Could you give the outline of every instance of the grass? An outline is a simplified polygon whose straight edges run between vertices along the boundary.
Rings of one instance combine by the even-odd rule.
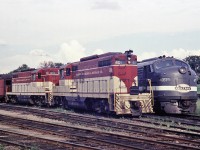
[[[198,98],[196,110],[196,114],[200,115],[200,98]],[[197,93],[200,94],[200,84],[198,84],[197,87]]]
[[[4,146],[0,144],[0,150],[4,150]]]
[[[200,97],[197,101],[196,114],[200,115]]]
[[[33,146],[33,148],[32,146],[30,150],[38,150],[40,149],[36,146]]]
[[[197,93],[200,94],[200,84],[198,84],[197,87]]]

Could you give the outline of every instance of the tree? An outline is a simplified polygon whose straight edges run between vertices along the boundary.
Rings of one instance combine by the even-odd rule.
[[[200,84],[200,56],[189,56],[184,59],[187,63],[188,62],[192,69],[196,72],[198,76],[197,83]]]
[[[43,61],[45,62],[41,62],[39,66],[42,68],[51,68],[55,67],[58,68],[64,64],[60,63],[54,63],[51,61]]]
[[[27,66],[29,65],[23,64],[16,69],[10,72],[11,73],[19,72],[31,69],[30,67]]]
[[[184,59],[184,60],[189,63],[189,64],[194,71],[198,74],[200,74],[200,56],[189,56]]]
[[[55,67],[58,68],[59,68],[65,64],[61,63],[54,63]]]

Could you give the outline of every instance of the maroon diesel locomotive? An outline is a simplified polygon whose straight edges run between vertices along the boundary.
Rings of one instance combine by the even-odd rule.
[[[113,52],[107,53],[100,55],[95,55],[83,58],[81,58],[79,62],[70,63],[66,65],[60,69],[60,76],[59,85],[53,87],[53,96],[55,101],[60,101],[65,108],[72,107],[82,109],[86,109],[104,113],[113,112],[117,114],[130,114],[138,116],[143,112],[152,112],[151,100],[152,100],[151,94],[147,93],[139,94],[138,91],[137,61],[137,56],[132,54],[131,50],[124,53]]]
[[[0,79],[0,94],[7,102],[18,103],[25,103],[23,102],[39,105],[48,105],[50,106],[61,105],[65,108],[72,108],[85,109],[103,113],[108,113],[112,112],[118,114],[131,114],[135,116],[140,116],[142,112],[152,112],[152,92],[140,94],[138,90],[137,56],[132,54],[131,50],[124,53],[117,52],[113,52],[81,58],[80,61],[66,64],[60,68],[44,68],[36,70],[31,70],[20,72],[7,76],[3,75]]]
[[[53,100],[52,95],[52,87],[58,84],[59,77],[58,72],[58,68],[43,68],[41,69],[36,69],[38,70],[32,69],[21,72],[14,73],[8,77],[8,75],[2,75],[0,82],[1,84],[2,90],[1,94],[4,98],[6,102],[19,103],[26,103],[38,105],[47,105],[45,104],[51,105]]]

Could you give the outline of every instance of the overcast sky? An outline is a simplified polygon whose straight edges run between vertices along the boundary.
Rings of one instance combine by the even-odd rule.
[[[31,67],[37,68],[40,62],[50,60],[54,62],[60,62],[64,63],[76,61],[82,57],[94,54],[99,54],[112,51],[123,52],[131,48],[138,57],[139,60],[162,55],[174,56],[178,58],[184,58],[190,55],[200,55],[200,0],[0,0],[0,53],[0,73],[6,73],[17,68],[23,64],[26,64]]]

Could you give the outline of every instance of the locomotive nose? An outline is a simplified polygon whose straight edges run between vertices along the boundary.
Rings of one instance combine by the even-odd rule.
[[[183,66],[179,68],[179,72],[182,74],[185,74],[187,71],[186,67],[183,67]]]

